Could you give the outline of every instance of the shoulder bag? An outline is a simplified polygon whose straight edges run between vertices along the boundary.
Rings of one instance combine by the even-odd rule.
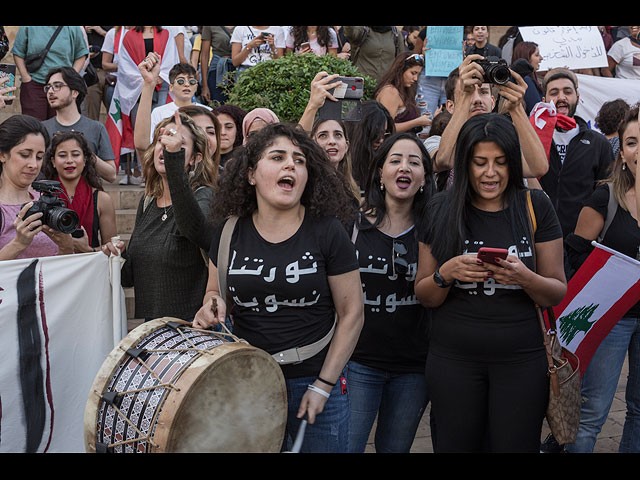
[[[579,371],[580,362],[578,357],[567,349],[561,346],[557,335],[556,320],[552,307],[546,307],[546,311],[549,323],[549,328],[547,328],[542,308],[536,304],[536,308],[541,327],[548,364],[548,375],[550,380],[549,391],[549,400],[546,414],[546,418],[552,434],[560,445],[573,443],[576,438],[580,421],[581,397],[581,377]],[[527,199],[529,214],[529,222],[532,240],[531,244],[535,262],[535,245],[534,236],[537,227],[531,197],[531,192],[527,190]]]
[[[58,26],[56,30],[50,39],[44,50],[38,53],[26,55],[24,60],[26,68],[29,73],[33,73],[39,70],[43,63],[53,43],[60,32],[64,26]]]

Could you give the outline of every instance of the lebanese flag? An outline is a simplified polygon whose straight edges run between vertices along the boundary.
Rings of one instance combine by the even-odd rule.
[[[130,116],[132,110],[140,98],[143,82],[138,66],[146,57],[144,42],[141,31],[129,30],[124,36],[118,52],[118,78],[105,124],[114,154],[117,168],[119,164],[120,155],[134,151],[133,127]],[[172,35],[168,29],[164,29],[154,34],[154,51],[161,56],[161,65],[160,78],[169,83],[169,72],[174,65],[179,62],[177,47]]]
[[[553,309],[557,320],[558,338],[563,346],[578,356],[580,360],[580,373],[583,374],[597,348],[615,325],[640,299],[640,262],[593,241],[594,250],[569,282],[566,296],[560,304]]]
[[[553,134],[556,127],[566,130],[570,130],[576,127],[576,121],[572,118],[566,116],[562,114],[558,114],[554,103],[538,102],[532,109],[530,116],[530,122],[541,141],[549,160],[550,150],[553,138]]]

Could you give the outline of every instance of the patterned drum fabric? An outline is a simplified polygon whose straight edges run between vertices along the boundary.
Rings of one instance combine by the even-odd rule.
[[[231,341],[223,334],[191,329],[189,323],[167,318],[145,323],[132,331],[108,357],[94,382],[85,411],[85,444],[88,452],[139,453],[164,452],[278,452],[282,444],[286,419],[286,388],[280,368],[268,354],[241,341]]]

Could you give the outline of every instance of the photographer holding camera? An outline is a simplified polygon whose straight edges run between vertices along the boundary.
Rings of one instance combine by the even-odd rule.
[[[44,200],[48,194],[42,194],[31,186],[40,172],[44,154],[49,142],[49,135],[38,119],[24,115],[14,115],[0,125],[0,260],[8,260],[20,258],[31,258],[73,253],[73,246],[71,234],[55,230],[49,224],[50,208]],[[38,212],[26,215],[30,211]]]
[[[456,141],[460,129],[468,119],[476,115],[493,112],[496,105],[495,89],[501,98],[499,113],[508,114],[515,127],[522,150],[523,162],[523,173],[525,178],[540,177],[548,171],[548,162],[546,153],[540,140],[532,126],[524,109],[523,100],[527,85],[520,75],[495,58],[487,58],[474,54],[466,56],[460,67],[452,72],[447,81],[447,110],[453,115],[443,134],[435,158],[435,171],[452,170]],[[510,75],[507,79],[507,69]]]

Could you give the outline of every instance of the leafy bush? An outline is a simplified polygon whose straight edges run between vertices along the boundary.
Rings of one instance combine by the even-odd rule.
[[[365,84],[363,100],[372,98],[375,87],[375,81],[370,77],[362,75],[359,71],[350,61],[338,58],[331,55],[317,56],[313,54],[296,55],[288,54],[281,58],[266,61],[258,64],[240,73],[233,84],[227,90],[228,102],[249,111],[255,108],[270,108],[282,122],[296,123],[302,115],[309,99],[311,82],[318,72],[325,71],[330,74],[339,74],[343,76],[359,76],[364,78]]]

